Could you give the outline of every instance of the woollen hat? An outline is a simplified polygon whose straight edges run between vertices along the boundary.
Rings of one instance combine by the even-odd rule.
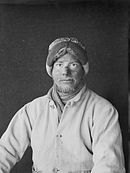
[[[85,74],[87,74],[89,69],[88,60],[87,51],[85,47],[77,38],[71,37],[61,37],[63,38],[59,38],[55,40],[49,45],[48,54],[46,62],[46,67],[47,73],[50,75],[48,76],[52,76],[52,73],[53,65],[57,60],[58,59],[67,53],[74,55],[75,58],[79,60],[85,72]]]

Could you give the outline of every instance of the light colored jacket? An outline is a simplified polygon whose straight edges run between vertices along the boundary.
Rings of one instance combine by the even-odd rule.
[[[67,102],[65,106],[62,114],[60,123],[58,125],[58,112],[54,102],[51,98],[49,93],[46,95],[38,98],[27,104],[18,111],[11,121],[6,131],[1,138],[0,143],[0,173],[8,173],[15,163],[21,159],[28,146],[32,147],[33,154],[32,158],[33,162],[33,167],[32,172],[35,173],[101,173],[125,173],[124,164],[124,158],[122,148],[122,138],[120,128],[118,121],[118,114],[115,108],[105,99],[88,89],[84,88],[72,100]]]

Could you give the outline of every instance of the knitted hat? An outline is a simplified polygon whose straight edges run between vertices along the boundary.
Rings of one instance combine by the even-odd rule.
[[[89,69],[88,63],[88,59],[87,52],[85,48],[81,42],[79,42],[76,38],[72,37],[65,37],[63,38],[59,38],[52,42],[49,47],[48,54],[46,62],[46,66],[47,74],[48,72],[49,76],[52,76],[52,70],[54,62],[58,61],[56,60],[58,59],[67,53],[69,53],[73,55],[80,61],[82,65],[85,72],[85,74],[87,74]]]

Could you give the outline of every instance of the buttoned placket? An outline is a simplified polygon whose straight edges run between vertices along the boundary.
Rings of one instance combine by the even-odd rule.
[[[57,129],[56,138],[56,161],[57,165],[56,169],[53,169],[58,171],[54,171],[60,173],[62,172],[60,169],[60,164],[61,166],[60,161],[61,161],[60,156],[62,151],[61,150],[61,145],[63,145],[63,135],[61,129],[63,130],[64,129],[63,126],[65,117],[66,119],[65,115],[67,110],[71,104],[71,102],[68,102],[65,106],[62,113],[61,118],[61,120]]]
[[[61,173],[60,166],[60,155],[59,146],[62,145],[62,139],[61,141],[62,136],[63,135],[59,133],[59,129],[58,116],[58,112],[55,104],[53,100],[50,100],[49,104],[50,104],[51,111],[52,113],[51,112],[52,116],[51,114],[52,122],[53,124],[55,129],[54,129],[56,133],[55,138],[55,149],[56,159],[55,157],[56,165],[55,164],[54,168],[52,168],[52,173]]]
[[[53,125],[55,132],[57,130],[58,124],[58,114],[56,106],[53,100],[50,99],[49,102],[50,107],[51,111],[50,109],[51,113],[52,125]]]
[[[62,139],[63,137],[61,133],[57,133],[59,134],[56,134],[56,143],[55,147],[56,157],[56,161],[55,170],[57,170],[57,172],[61,172],[61,170],[59,169],[61,169],[60,165],[61,165],[60,161],[61,163],[61,149],[60,151],[61,146],[63,143]]]
[[[58,123],[58,112],[56,106],[53,101],[54,100],[50,101],[50,108],[52,109],[53,115],[52,114],[53,118],[53,119],[57,118],[57,124],[58,124],[56,130],[55,128],[56,132],[55,149],[56,159],[55,157],[56,161],[56,164],[52,170],[53,173],[62,173],[60,165],[61,160],[60,156],[61,158],[60,154],[61,156],[61,146],[63,143],[63,135],[61,129],[63,130],[62,126],[63,128],[63,126],[65,115],[67,110],[71,104],[71,102],[68,102],[65,106],[61,116],[60,122]]]

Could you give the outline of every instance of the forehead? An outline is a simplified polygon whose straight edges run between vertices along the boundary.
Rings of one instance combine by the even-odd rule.
[[[68,53],[59,58],[56,62],[76,62],[74,61],[79,62],[77,58],[75,58],[77,57],[71,54]]]

